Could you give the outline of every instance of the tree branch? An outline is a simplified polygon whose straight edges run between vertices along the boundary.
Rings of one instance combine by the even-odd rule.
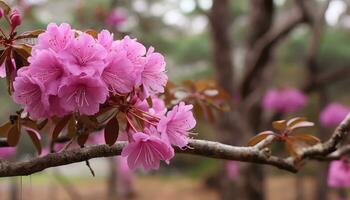
[[[291,172],[296,172],[299,170],[301,161],[310,159],[315,160],[331,160],[336,159],[350,152],[350,144],[340,148],[339,145],[349,134],[350,130],[350,113],[343,121],[336,129],[330,139],[325,142],[304,149],[300,152],[298,157],[290,157],[282,158],[272,155],[270,150],[267,147],[273,142],[274,136],[269,136],[253,147],[241,147],[228,145],[217,142],[202,140],[190,139],[187,149],[176,149],[177,153],[189,154],[221,159],[233,160],[271,165]],[[68,150],[56,153],[52,153],[42,157],[38,157],[27,161],[11,162],[3,160],[0,163],[0,177],[18,176],[29,175],[49,168],[85,161],[92,158],[105,157],[120,155],[122,150],[127,144],[127,142],[117,142],[114,146],[100,145]]]

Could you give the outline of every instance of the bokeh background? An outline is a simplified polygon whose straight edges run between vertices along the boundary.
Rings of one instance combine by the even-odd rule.
[[[217,80],[218,84],[232,97],[232,110],[224,113],[214,111],[215,120],[200,119],[195,132],[199,133],[196,138],[222,141],[229,144],[246,145],[250,137],[257,133],[271,128],[271,121],[299,116],[305,116],[317,126],[309,132],[324,140],[329,137],[336,124],[350,108],[350,0],[306,0],[309,12],[302,13],[300,0],[116,0],[8,0],[8,4],[16,6],[21,12],[24,21],[18,32],[44,28],[51,22],[67,22],[77,29],[107,29],[113,32],[116,39],[120,39],[126,35],[136,38],[146,46],[151,46],[165,55],[169,79],[177,85],[186,80]],[[92,177],[84,162],[47,170],[27,177],[5,178],[0,179],[0,199],[22,200],[101,199],[164,199],[201,200],[232,199],[299,199],[336,199],[347,194],[348,190],[331,187],[327,184],[328,170],[328,163],[309,162],[297,175],[268,166],[249,165],[187,155],[177,155],[169,166],[163,165],[159,171],[146,172],[141,170],[131,171],[126,168],[124,161],[114,158],[102,158],[90,160],[91,164],[96,173],[96,177]],[[4,159],[21,160],[36,156],[35,150],[26,136],[22,133],[21,143],[15,152],[3,154]],[[10,114],[18,109],[6,92],[5,80],[1,80],[0,111],[1,121],[5,122]],[[321,114],[328,105],[333,105],[328,114],[321,120]],[[276,145],[276,152],[284,152],[283,147]],[[288,95],[279,91],[289,91]]]

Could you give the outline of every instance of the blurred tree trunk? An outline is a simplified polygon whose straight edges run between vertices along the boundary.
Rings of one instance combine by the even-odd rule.
[[[116,199],[118,195],[117,192],[117,176],[116,165],[115,158],[113,157],[109,157],[111,158],[107,158],[108,162],[109,174],[107,180],[107,200],[112,200]]]
[[[234,81],[232,43],[230,37],[230,29],[233,19],[230,10],[229,0],[221,0],[219,1],[213,1],[213,4],[211,12],[209,16],[211,27],[214,52],[214,62],[218,83],[224,89],[235,99],[235,94]],[[226,170],[224,165],[221,173],[220,184],[220,191],[221,199],[225,200],[240,199],[251,199],[253,200],[264,199],[264,194],[262,185],[263,175],[261,168],[253,164],[240,164],[240,175],[239,180],[233,181],[228,178],[226,174]],[[241,120],[238,120],[242,114],[235,111],[227,113],[223,113],[218,124],[223,133],[220,136],[223,142],[233,144],[242,144],[249,137],[250,131],[246,129],[242,132],[242,127]]]

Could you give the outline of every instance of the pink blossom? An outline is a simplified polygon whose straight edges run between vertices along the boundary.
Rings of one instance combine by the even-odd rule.
[[[346,187],[350,187],[350,164],[345,160],[336,160],[338,161],[333,161],[331,162],[328,174],[328,185],[331,187],[341,188]]]
[[[135,86],[136,76],[134,72],[134,66],[130,60],[126,57],[126,51],[121,51],[117,52],[111,52],[107,59],[107,65],[104,69],[101,76],[102,80],[106,83],[111,92],[121,94],[131,92]]]
[[[3,147],[1,148],[0,149],[0,159],[9,159],[13,156],[14,156],[16,152],[16,148],[14,147]]]
[[[74,37],[74,33],[71,29],[70,25],[66,23],[62,23],[62,24],[58,26],[54,23],[51,23],[47,25],[47,30],[43,33],[38,36],[38,43],[33,49],[34,51],[44,49],[50,49],[56,52],[59,52],[68,48],[71,42],[73,41]]]
[[[235,161],[227,161],[226,164],[226,170],[228,178],[232,180],[236,180],[239,174],[239,170],[238,163]]]
[[[136,39],[132,39],[128,36],[125,36],[122,40],[118,41],[115,41],[112,48],[115,51],[126,51],[127,58],[134,64],[134,70],[135,76],[136,74],[138,78],[137,82],[138,84],[141,80],[141,73],[143,70],[145,62],[145,59],[146,49],[144,45],[136,41]]]
[[[345,118],[348,113],[350,113],[350,107],[347,107],[339,103],[334,102],[329,104],[321,111],[320,117],[320,121],[323,126],[327,127],[331,127],[339,125],[344,118]]]
[[[127,18],[125,14],[122,11],[118,10],[113,10],[107,17],[105,20],[105,23],[112,26],[117,27],[118,27],[126,22]]]
[[[141,76],[141,80],[143,88],[144,98],[148,97],[150,95],[155,94],[162,93],[164,92],[164,88],[167,82],[168,78],[166,74],[165,73],[165,63],[164,58],[161,54],[157,53],[153,53],[154,49],[151,47],[147,53],[146,60],[143,71],[142,70]]]
[[[45,88],[43,84],[41,82],[34,78],[29,77],[28,75],[23,75],[25,76],[17,76],[13,84],[14,88],[14,90],[13,97],[15,102],[24,106],[24,110],[29,113],[31,118],[33,119],[44,118],[48,116],[47,112],[47,108],[49,104],[47,95],[45,92]]]
[[[112,46],[114,41],[113,38],[113,33],[111,33],[107,30],[102,30],[98,35],[98,36],[97,40],[99,44],[103,46],[105,49],[109,51],[110,50]]]
[[[53,52],[48,50],[43,50],[39,52],[38,52],[36,56],[31,59],[31,63],[29,68],[31,76],[36,78],[44,84],[46,85],[48,94],[53,94],[53,95],[57,94],[57,90],[62,78],[65,74],[65,67]]]
[[[181,102],[180,103],[180,104],[175,106],[172,110],[168,112],[166,116],[162,116],[159,122],[157,129],[162,133],[162,137],[168,138],[170,143],[180,147],[180,148],[185,147],[188,143],[188,137],[190,133],[189,131],[195,127],[196,123],[196,121],[191,110],[194,107],[191,105],[185,105],[185,103]]]
[[[300,91],[296,89],[292,88],[285,88],[283,89],[273,89],[268,91],[263,98],[262,103],[262,107],[266,110],[271,110],[277,112],[285,113],[294,112],[298,110],[299,110],[305,106],[307,101],[307,97]]]
[[[67,49],[59,54],[60,58],[68,65],[67,69],[74,75],[79,75],[84,73],[88,75],[93,75],[97,74],[100,75],[105,67],[104,58],[106,57],[107,53],[104,47],[97,42],[93,37],[83,32],[79,37],[75,38]]]
[[[61,86],[58,91],[58,95],[60,98],[60,104],[65,110],[72,111],[79,111],[81,114],[92,115],[99,111],[99,105],[105,102],[106,98],[107,98],[108,92],[104,84],[99,78],[95,78],[87,76],[71,76],[64,80]]]
[[[170,145],[159,138],[153,135],[149,135],[141,132],[133,133],[133,142],[130,142],[123,150],[121,155],[124,157],[127,157],[128,164],[131,169],[135,169],[137,167],[142,165],[145,170],[155,169],[159,169],[160,161],[163,160],[167,163],[169,163],[169,161],[174,155],[173,149]]]
[[[151,97],[152,101],[152,106],[153,107],[149,108],[149,113],[154,115],[158,117],[160,117],[166,114],[167,108],[166,108],[164,100],[161,99],[156,96],[153,96]]]

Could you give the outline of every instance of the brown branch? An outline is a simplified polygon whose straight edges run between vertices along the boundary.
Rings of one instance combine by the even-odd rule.
[[[350,112],[347,116],[334,132],[330,139],[323,143],[321,143],[305,149],[299,154],[298,158],[292,157],[281,158],[276,156],[271,155],[270,150],[266,147],[274,140],[273,136],[268,137],[253,147],[243,147],[233,146],[211,141],[190,139],[188,148],[184,149],[176,149],[177,153],[189,154],[221,159],[233,160],[271,165],[292,172],[297,172],[301,161],[310,159],[317,160],[324,160],[337,159],[350,151],[350,147],[339,148],[339,144],[344,140],[350,131]],[[123,148],[126,146],[127,142],[118,142],[112,146],[103,145],[93,146],[64,151],[57,153],[52,153],[42,157],[34,158],[28,161],[10,162],[4,160],[0,162],[0,177],[17,176],[29,175],[49,168],[79,162],[85,161],[89,159],[100,157],[106,157],[120,155]]]
[[[247,96],[253,89],[255,84],[254,83],[257,79],[257,75],[261,74],[268,61],[269,55],[273,47],[286,36],[296,27],[301,23],[305,22],[309,19],[305,15],[301,10],[300,6],[297,5],[285,14],[281,16],[273,26],[258,40],[251,51],[247,53],[247,58],[246,69],[247,71],[244,76],[241,85],[241,93],[243,97]]]

